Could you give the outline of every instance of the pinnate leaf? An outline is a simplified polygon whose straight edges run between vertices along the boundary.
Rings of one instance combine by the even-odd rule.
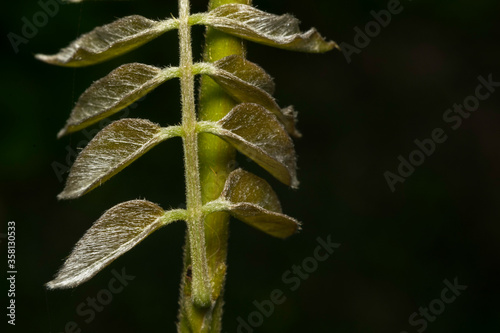
[[[114,260],[135,246],[153,232],[162,226],[177,220],[185,219],[185,210],[165,211],[155,204],[144,200],[132,200],[115,206],[104,213],[93,225],[76,244],[73,250],[54,279],[46,284],[49,289],[62,288],[70,288],[75,287],[88,280]]]
[[[177,126],[163,128],[147,120],[137,119],[123,119],[118,121],[113,122],[98,133],[81,152],[76,159],[70,171],[65,188],[58,196],[59,199],[69,199],[79,197],[100,185],[119,172],[160,142],[172,137],[181,135],[181,129]]]
[[[79,98],[64,128],[58,133],[58,137],[80,130],[101,120],[125,108],[147,94],[166,81],[179,76],[179,71],[177,67],[173,67],[162,69],[156,67],[138,63],[132,63],[123,65],[119,67],[103,78],[93,83]]]
[[[117,20],[109,24],[96,28],[90,32],[83,35],[74,41],[67,47],[60,50],[57,54],[49,55],[37,54],[36,58],[40,60],[51,64],[70,67],[80,67],[99,63],[132,50],[144,44],[166,32],[178,27],[178,23],[175,19],[170,19],[163,21],[156,21],[148,19],[138,15],[132,15]]]
[[[252,41],[275,47],[296,51],[319,53],[328,51],[338,47],[336,43],[327,41],[313,28],[306,32],[302,33],[299,28],[299,21],[291,15],[287,14],[279,16],[267,13],[248,5],[238,4],[227,4],[218,7],[208,13],[208,15],[200,22],[227,33]]]
[[[221,201],[228,203],[220,205],[221,210],[227,210],[232,215],[238,219],[272,236],[280,238],[286,238],[297,232],[300,228],[300,223],[296,220],[286,215],[282,214],[281,206],[279,200],[269,184],[263,179],[241,169],[237,169],[229,175],[223,191],[221,195]]]
[[[298,187],[298,181],[296,177],[296,158],[293,143],[286,131],[273,114],[258,104],[242,103],[233,108],[224,118],[217,122],[215,127],[208,127],[208,131],[221,137],[233,145],[242,153],[253,160],[269,172],[281,182],[294,188]]]

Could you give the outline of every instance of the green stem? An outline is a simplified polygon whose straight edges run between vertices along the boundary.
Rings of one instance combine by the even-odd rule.
[[[198,145],[197,123],[194,96],[194,80],[191,41],[191,28],[189,24],[190,7],[189,0],[179,0],[179,26],[181,85],[182,111],[182,126],[184,131],[183,142],[185,161],[186,201],[188,217],[187,222],[190,245],[192,272],[192,300],[198,307],[209,307],[211,303],[210,281],[207,262],[203,219],[201,190],[199,174]]]
[[[186,242],[184,257],[184,269],[181,284],[180,306],[178,332],[205,332],[215,333],[221,331],[221,325],[224,283],[225,283],[229,217],[228,213],[218,212],[207,215],[204,219],[204,230],[195,235],[189,232]],[[211,134],[200,133],[198,139],[198,149],[190,152],[196,151],[199,156],[199,179],[201,186],[201,200],[203,204],[217,199],[221,193],[228,175],[235,167],[235,150],[231,145]],[[207,76],[203,76],[201,80],[199,108],[199,121],[217,121],[224,117],[236,104],[234,100],[225,93],[220,86]],[[245,45],[242,40],[211,28],[207,28],[205,41],[204,62],[212,62],[233,54],[245,55]],[[193,244],[193,240],[204,242],[205,252],[210,280],[212,305],[210,308],[202,307],[194,303],[192,295],[196,291],[195,280],[195,264],[196,256],[194,252],[197,248]],[[211,0],[207,9],[211,10],[223,4],[237,3],[250,5],[252,0]],[[181,18],[180,31],[183,23]],[[188,201],[188,212],[190,206]]]

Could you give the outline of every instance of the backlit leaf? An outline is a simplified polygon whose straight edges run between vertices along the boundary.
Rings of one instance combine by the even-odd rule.
[[[237,169],[229,175],[220,199],[227,203],[226,209],[236,218],[274,237],[283,238],[289,237],[300,229],[300,223],[296,220],[286,215],[282,214],[281,206],[279,200],[269,184],[263,179],[241,169]]]
[[[177,67],[162,69],[152,66],[136,63],[122,65],[103,78],[93,83],[79,98],[64,128],[58,133],[58,137],[74,132],[86,127],[123,109],[136,101],[166,81],[179,76],[179,71]]]
[[[221,66],[219,62],[205,64],[204,68],[200,73],[208,75],[216,82],[232,97],[237,101],[244,103],[253,103],[261,105],[265,108],[273,113],[281,122],[289,133],[294,136],[299,137],[302,135],[296,130],[296,113],[291,106],[281,109],[272,96],[265,90],[251,82],[246,81],[231,72],[224,69],[235,69],[236,66]],[[242,73],[246,68],[236,70]],[[251,75],[242,75],[242,77],[248,78]]]
[[[106,127],[97,134],[81,152],[76,159],[70,171],[65,188],[58,196],[59,199],[67,199],[76,198],[90,191],[100,185],[130,164],[160,142],[172,137],[181,135],[181,129],[177,126],[162,128],[155,124],[147,120],[137,119],[123,119],[114,122]]]
[[[219,60],[213,63],[216,67],[230,73],[244,81],[260,88],[270,94],[274,94],[275,86],[273,79],[263,68],[239,55],[230,55]]]
[[[283,127],[279,122],[274,115],[258,104],[242,103],[233,108],[224,118],[217,122],[217,126],[212,129],[208,128],[208,131],[221,137],[233,145],[241,152],[253,160],[282,182],[295,188],[299,185],[296,176],[296,158],[293,143]]]
[[[72,67],[80,67],[99,63],[132,50],[144,44],[166,32],[178,27],[178,21],[171,19],[163,21],[156,21],[148,19],[138,15],[132,15],[117,20],[109,24],[96,28],[90,32],[83,35],[74,41],[67,47],[60,50],[57,54],[49,55],[37,54],[36,58],[45,62],[56,65]]]
[[[131,200],[117,205],[105,212],[93,225],[76,244],[71,253],[54,279],[46,284],[49,289],[62,288],[73,288],[88,280],[117,258],[138,244],[150,234],[159,228],[174,221],[184,219],[186,214],[184,210],[174,210],[166,212],[157,205],[145,200]]]
[[[227,33],[252,41],[275,47],[296,51],[319,53],[328,51],[338,47],[336,43],[327,41],[313,28],[306,32],[302,33],[299,28],[299,21],[291,15],[287,14],[279,16],[267,13],[248,5],[238,4],[227,4],[218,7],[207,14],[200,22]]]

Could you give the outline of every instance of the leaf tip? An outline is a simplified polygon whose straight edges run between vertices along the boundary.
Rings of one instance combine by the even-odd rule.
[[[277,238],[286,239],[298,233],[302,230],[301,225],[302,225],[301,222],[297,221],[296,219],[290,218],[292,221],[290,229],[282,232],[281,234],[276,236]]]
[[[333,48],[335,48],[339,51],[342,51],[341,47],[335,42],[333,41],[331,41],[329,42],[333,44]]]
[[[321,52],[325,52],[332,51],[334,49],[341,51],[341,50],[339,46],[336,42],[332,41],[327,41],[325,45],[324,51]]]
[[[57,139],[59,139],[68,134],[69,132],[68,133],[68,129],[66,126],[60,130],[57,134]]]
[[[34,56],[36,59],[46,63],[50,63],[50,60],[52,56],[43,54],[35,54]]]
[[[60,200],[76,199],[77,198],[81,196],[83,194],[79,192],[81,191],[71,191],[66,188],[62,191],[62,192],[57,195],[57,199]]]
[[[294,234],[298,233],[302,230],[302,226],[301,222],[298,222],[297,220],[297,224]]]
[[[78,286],[84,282],[88,280],[89,279],[84,279],[79,281],[75,281],[74,279],[69,278],[66,276],[62,276],[61,277],[60,272],[54,279],[46,283],[45,282],[45,287],[49,290],[63,289],[67,289],[74,288]]]
[[[66,283],[58,277],[56,276],[54,279],[46,283],[45,282],[45,287],[49,290],[61,289],[65,289],[70,288],[76,286],[66,282]]]
[[[48,64],[66,67],[76,67],[81,66],[83,65],[73,64],[68,62],[68,55],[69,49],[63,49],[58,53],[53,55],[39,54],[35,54],[36,59]]]
[[[56,283],[54,281],[56,280],[52,280],[52,281],[46,283],[45,286],[47,289],[52,290],[57,289]]]
[[[332,50],[336,48],[340,50],[339,46],[338,45],[335,41],[329,41],[324,38],[319,32],[316,28],[311,28],[309,31],[304,34],[305,35],[312,39],[316,39],[316,43],[312,44],[311,47],[310,51],[314,53],[325,53]]]

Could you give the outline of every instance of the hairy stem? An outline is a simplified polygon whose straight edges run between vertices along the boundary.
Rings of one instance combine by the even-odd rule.
[[[191,42],[191,29],[189,23],[189,0],[179,0],[179,27],[181,83],[182,115],[182,127],[184,131],[183,142],[185,161],[186,199],[188,218],[187,220],[192,271],[192,297],[194,304],[200,307],[207,307],[211,305],[210,281],[207,262],[203,219],[201,190],[199,172],[198,147],[198,141],[196,127],[197,122],[195,109],[193,64]]]
[[[226,271],[229,214],[220,212],[208,215],[204,219],[204,231],[192,230],[198,234],[189,233],[186,242],[184,257],[184,267],[181,285],[180,306],[178,332],[206,332],[215,333],[221,331],[221,324],[223,300],[223,293]],[[200,203],[205,203],[217,199],[221,193],[228,175],[235,168],[235,149],[229,144],[213,135],[201,133],[198,139],[198,146],[196,150],[185,146],[185,150],[190,149],[190,153],[195,151],[199,157],[199,169],[198,178],[201,183]],[[236,105],[235,101],[224,92],[220,86],[207,76],[203,76],[201,82],[199,108],[199,120],[216,121],[221,119]],[[207,27],[204,54],[204,61],[213,62],[227,56],[235,54],[245,55],[245,46],[243,41],[237,38]],[[192,296],[195,292],[195,265],[196,255],[192,252],[198,249],[193,244],[194,240],[203,243],[207,262],[212,304],[210,308],[200,306],[194,302]],[[209,11],[221,5],[230,3],[251,4],[251,0],[211,0],[209,4]],[[182,28],[183,22],[181,17],[181,23],[179,29],[180,37]],[[181,68],[184,68],[183,63],[187,59],[181,59]],[[191,205],[188,200],[188,212]],[[191,58],[188,64],[192,64]],[[187,97],[183,95],[183,101]],[[187,143],[187,132],[185,141]]]

